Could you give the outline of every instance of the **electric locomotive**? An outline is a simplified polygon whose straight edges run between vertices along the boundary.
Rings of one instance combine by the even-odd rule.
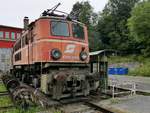
[[[98,89],[99,84],[98,77],[98,73],[90,73],[89,64],[89,56],[88,37],[87,28],[84,24],[70,18],[68,16],[55,14],[54,11],[56,11],[57,6],[52,9],[45,11],[42,14],[38,19],[34,21],[29,24],[28,16],[24,18],[24,30],[21,35],[21,36],[16,42],[13,48],[12,62],[13,64],[13,75],[20,81],[27,84],[39,89],[44,93],[51,96],[54,99],[58,100],[62,98],[69,97],[73,97],[81,95],[85,96],[90,94],[90,91]]]

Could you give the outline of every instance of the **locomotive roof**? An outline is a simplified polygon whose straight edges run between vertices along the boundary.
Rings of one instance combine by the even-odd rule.
[[[37,21],[41,19],[51,19],[62,20],[69,21],[80,24],[81,25],[86,25],[76,20],[70,19],[72,20],[70,20],[65,17],[51,16],[42,16],[40,17],[36,20],[30,23],[29,26],[31,26]]]
[[[72,20],[69,20],[64,16],[65,17],[61,16],[63,17],[53,16],[42,16],[40,17],[34,21],[29,24],[28,26],[32,26],[36,23],[35,22],[41,19],[51,19],[62,20],[69,21],[80,24],[81,25],[86,25],[76,20],[70,19]],[[22,34],[25,34],[29,31],[24,30],[23,29]],[[17,42],[21,39],[19,38],[15,41]],[[15,45],[15,44],[14,43],[14,45]]]

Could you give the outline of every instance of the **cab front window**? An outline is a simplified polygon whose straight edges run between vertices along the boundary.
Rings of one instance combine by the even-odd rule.
[[[61,36],[68,37],[69,36],[69,32],[68,23],[59,21],[52,21],[51,24],[51,32],[53,36]]]
[[[81,25],[77,24],[74,23],[72,26],[73,33],[73,37],[81,39],[84,39],[84,29]]]

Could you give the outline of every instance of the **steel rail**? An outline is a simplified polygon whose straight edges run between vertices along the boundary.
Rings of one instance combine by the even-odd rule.
[[[90,107],[103,113],[115,113],[111,111],[102,107],[95,104],[91,102],[85,102],[84,104]]]

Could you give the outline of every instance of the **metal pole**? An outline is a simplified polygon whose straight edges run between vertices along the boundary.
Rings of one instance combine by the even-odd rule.
[[[41,63],[41,76],[42,74],[42,61]]]
[[[114,92],[115,88],[115,85],[113,85],[112,97],[114,100],[114,96],[115,90]]]
[[[98,59],[97,68],[99,73],[100,71],[99,67],[100,68],[99,64],[100,60],[99,55],[98,54]]]

